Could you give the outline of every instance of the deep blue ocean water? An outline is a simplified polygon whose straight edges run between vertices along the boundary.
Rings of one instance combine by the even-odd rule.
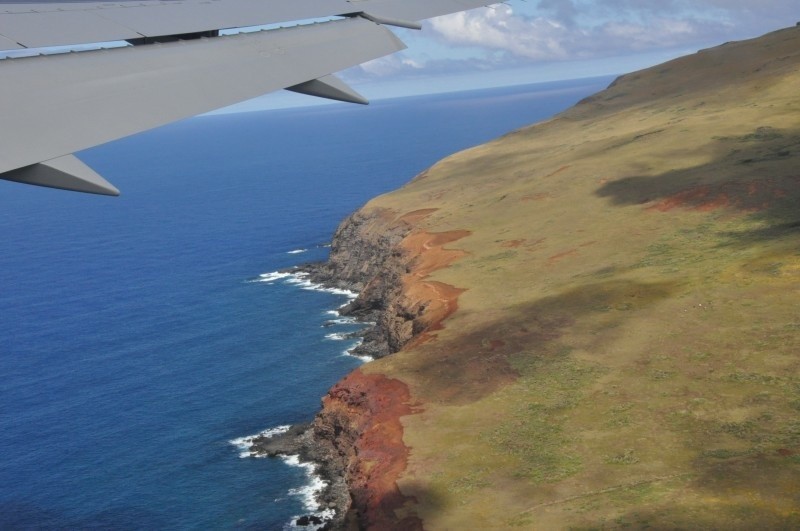
[[[242,459],[230,440],[277,426],[311,420],[327,388],[362,362],[343,353],[351,344],[324,336],[353,329],[352,325],[322,326],[333,317],[329,313],[347,300],[343,295],[307,290],[283,281],[253,282],[260,274],[327,257],[325,246],[341,219],[372,197],[398,187],[442,157],[550,116],[609,84],[604,78],[374,102],[370,107],[339,105],[199,117],[83,152],[81,157],[123,191],[121,198],[105,198],[0,182],[0,410],[0,529],[282,529],[292,516],[308,512],[299,490],[309,481],[305,470],[276,459]]]

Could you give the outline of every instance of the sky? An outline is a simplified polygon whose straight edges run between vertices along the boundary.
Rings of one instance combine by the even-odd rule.
[[[755,37],[800,22],[800,0],[511,0],[507,3],[427,20],[422,32],[398,31],[400,38],[409,44],[409,50],[353,68],[344,75],[349,81],[367,83],[456,76],[486,81],[497,71],[527,71],[546,80],[583,77],[587,69],[605,74],[618,72],[619,67],[629,71],[660,57],[674,57],[728,41]]]
[[[410,47],[406,50],[344,71],[339,76],[370,100],[420,94],[484,88],[627,73],[730,41],[752,38],[774,30],[794,25],[800,21],[800,0],[510,0],[505,3],[424,21],[422,31],[392,29]],[[278,93],[232,109],[239,110],[309,104],[303,96]]]

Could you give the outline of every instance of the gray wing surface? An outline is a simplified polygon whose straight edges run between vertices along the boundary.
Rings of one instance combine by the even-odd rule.
[[[110,49],[0,60],[0,178],[30,184],[117,196],[117,189],[71,154],[103,143],[284,88],[307,94],[352,102],[367,102],[332,73],[401,50],[406,46],[382,24],[412,25],[417,20],[486,4],[484,0],[208,0],[177,0],[164,2],[106,3],[0,4],[0,47],[13,48],[161,37],[164,42]],[[186,40],[167,37],[212,31],[223,28],[271,23],[330,15],[344,15],[340,20],[266,31]]]

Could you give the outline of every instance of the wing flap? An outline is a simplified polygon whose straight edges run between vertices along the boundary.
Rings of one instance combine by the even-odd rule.
[[[169,35],[196,33],[227,28],[254,26],[333,16],[353,9],[346,0],[220,0],[168,2],[146,0],[139,2],[112,2],[108,3],[90,2],[26,4],[0,4],[0,35],[15,43],[31,48],[92,43]]]
[[[96,13],[71,10],[63,11],[25,13],[13,14],[0,14],[0,35],[10,40],[20,43],[25,47],[30,48],[122,40],[142,37],[136,31],[119,24],[104,20]],[[92,40],[87,40],[90,35]]]
[[[0,173],[65,155],[119,138],[323,76],[369,60],[401,50],[405,47],[391,31],[363,19],[354,18],[307,26],[216,38],[51,56],[0,60],[0,101],[15,103],[4,107],[0,132]]]
[[[418,21],[443,15],[490,5],[498,2],[490,0],[380,0],[349,0],[349,2],[357,12],[364,12],[377,17],[388,19]]]
[[[382,19],[401,21],[418,21],[428,18],[483,6],[493,2],[484,0],[249,0],[203,0],[164,1],[145,0],[134,2],[71,2],[0,4],[0,50],[24,47],[33,48],[91,43],[206,32],[221,29],[282,23],[300,20],[357,14],[363,12]]]

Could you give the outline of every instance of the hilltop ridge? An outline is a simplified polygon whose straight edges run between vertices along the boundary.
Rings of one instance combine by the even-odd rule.
[[[354,501],[350,521],[364,528],[442,529],[675,528],[739,529],[800,527],[800,202],[800,26],[748,41],[730,43],[619,78],[608,88],[554,118],[443,160],[402,188],[373,200],[339,227],[325,276],[362,288],[352,312],[367,311],[379,322],[373,339],[393,354],[368,364],[344,379],[326,396],[313,430],[339,456]]]

